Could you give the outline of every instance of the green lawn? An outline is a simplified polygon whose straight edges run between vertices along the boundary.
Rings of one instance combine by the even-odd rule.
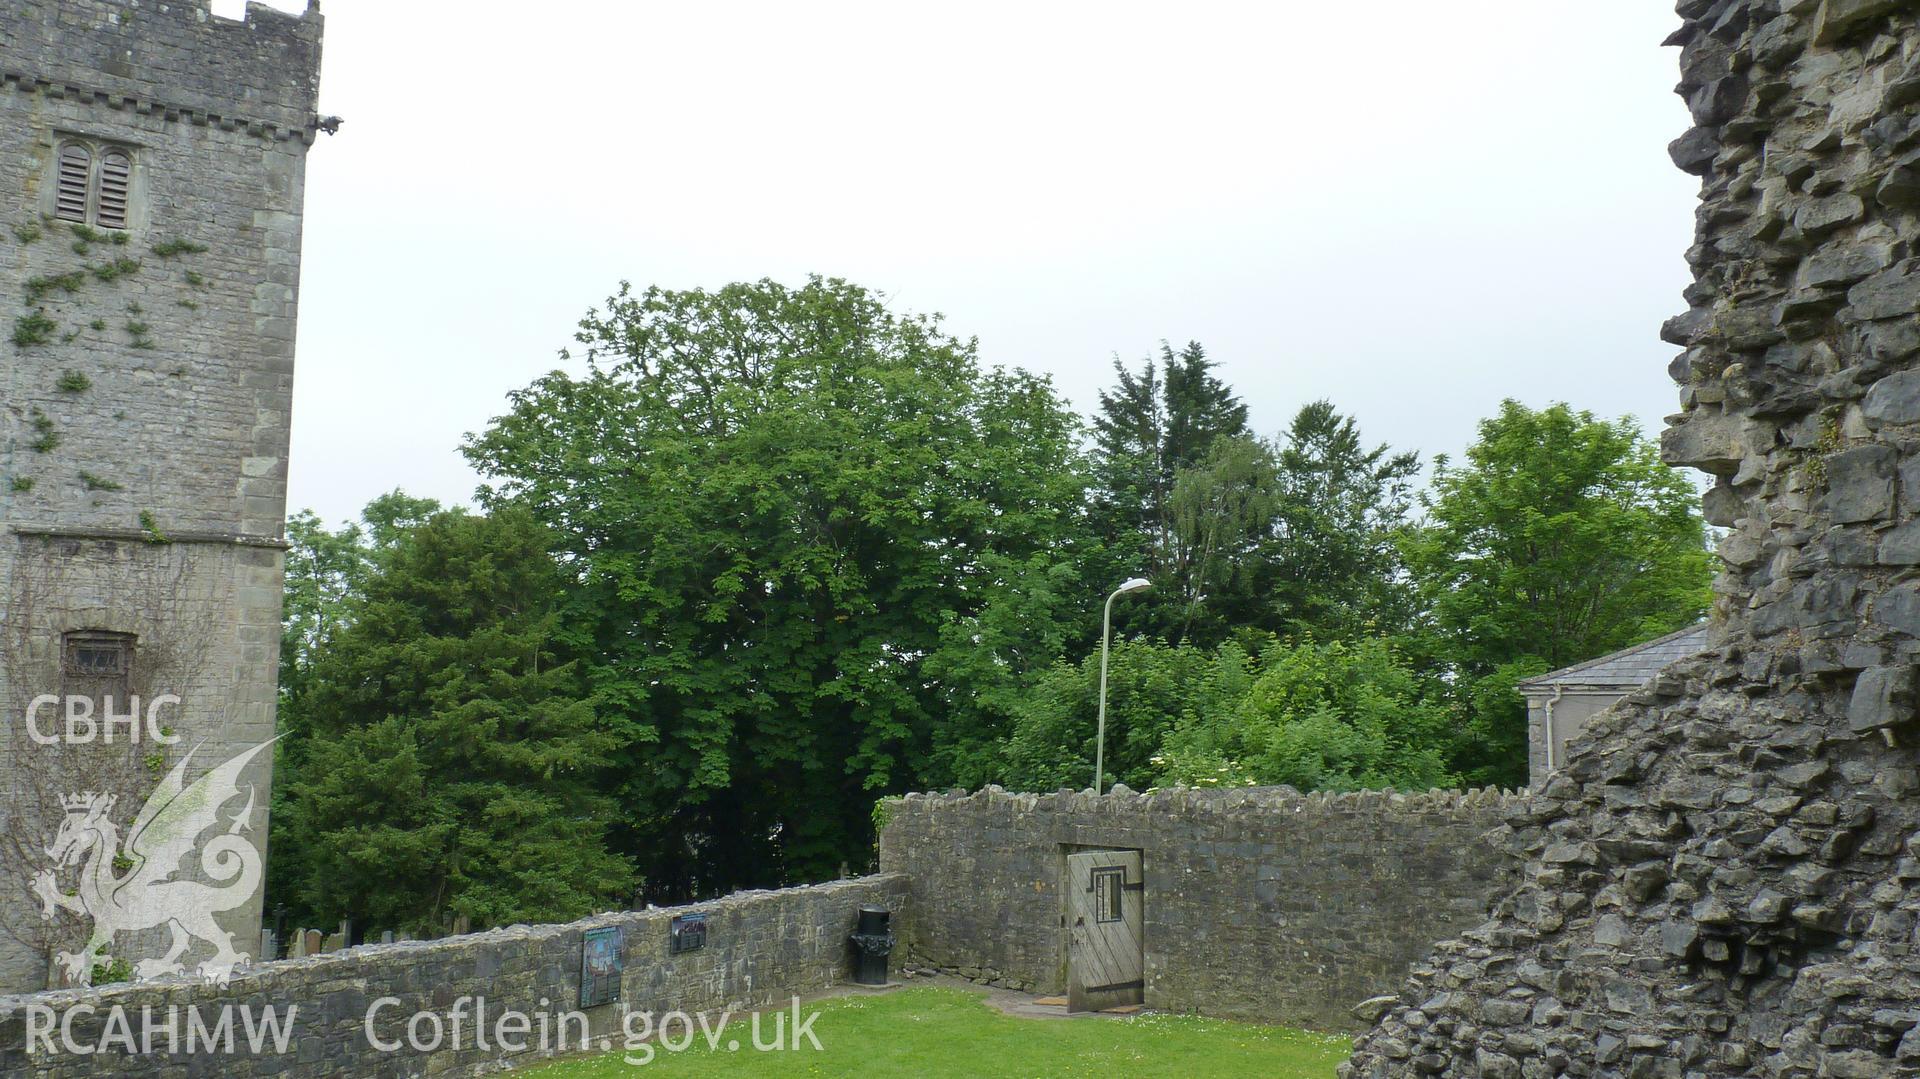
[[[1123,1018],[1056,1020],[1009,1017],[989,1007],[978,993],[925,987],[872,996],[837,997],[802,1005],[802,1013],[820,1013],[810,1028],[822,1046],[817,1052],[803,1041],[801,1051],[753,1052],[746,1017],[736,1017],[712,1050],[699,1035],[685,1052],[661,1051],[646,1065],[626,1063],[621,1054],[575,1059],[526,1070],[541,1079],[594,1079],[653,1074],[675,1077],[733,1076],[922,1077],[1038,1079],[1057,1076],[1198,1078],[1256,1076],[1272,1079],[1328,1079],[1349,1053],[1350,1038],[1184,1016],[1146,1015]],[[763,1022],[762,1039],[771,1041],[771,1027]],[[726,1049],[737,1036],[737,1050]]]

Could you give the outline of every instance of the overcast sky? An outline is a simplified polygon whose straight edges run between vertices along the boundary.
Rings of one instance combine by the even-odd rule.
[[[328,0],[322,107],[347,123],[310,153],[290,504],[342,520],[385,489],[465,501],[476,483],[456,447],[502,410],[505,394],[555,366],[578,318],[623,280],[681,288],[769,276],[793,284],[814,271],[889,293],[896,309],[944,312],[954,333],[978,336],[984,361],[1046,372],[1082,412],[1110,379],[1113,356],[1136,361],[1163,340],[1202,340],[1266,434],[1321,396],[1358,417],[1370,438],[1457,455],[1503,397],[1637,416],[1652,431],[1676,403],[1657,326],[1682,308],[1695,182],[1671,166],[1664,146],[1686,128],[1673,51],[1658,44],[1677,23],[1666,0],[1381,0],[1368,4],[707,3],[562,0],[539,6],[448,0]]]

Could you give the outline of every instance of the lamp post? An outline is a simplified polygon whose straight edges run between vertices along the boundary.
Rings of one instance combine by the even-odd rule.
[[[1133,578],[1120,585],[1107,599],[1104,607],[1101,663],[1096,743],[1096,757],[1093,781],[1094,794],[1099,794],[1103,783],[1105,723],[1111,627],[1111,615],[1114,599],[1123,594],[1144,590],[1151,587],[1151,582],[1143,578]]]

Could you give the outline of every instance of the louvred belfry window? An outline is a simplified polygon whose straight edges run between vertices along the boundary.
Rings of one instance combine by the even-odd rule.
[[[102,227],[112,229],[126,229],[128,220],[128,206],[131,177],[131,161],[128,155],[119,151],[109,151],[102,156],[97,211],[97,223]]]
[[[133,151],[121,146],[91,142],[76,138],[61,144],[56,154],[53,186],[53,217],[57,220],[115,230],[127,230],[133,226],[135,192]]]
[[[63,220],[85,223],[87,219],[92,155],[85,147],[70,144],[61,148],[58,165],[56,204],[56,216]]]

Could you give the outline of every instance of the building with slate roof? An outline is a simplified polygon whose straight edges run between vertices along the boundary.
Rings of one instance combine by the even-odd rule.
[[[1702,623],[1668,635],[1522,682],[1517,688],[1528,702],[1530,754],[1529,767],[1530,785],[1537,790],[1565,761],[1569,742],[1580,733],[1588,720],[1652,679],[1669,665],[1703,651],[1707,644],[1708,625]]]

